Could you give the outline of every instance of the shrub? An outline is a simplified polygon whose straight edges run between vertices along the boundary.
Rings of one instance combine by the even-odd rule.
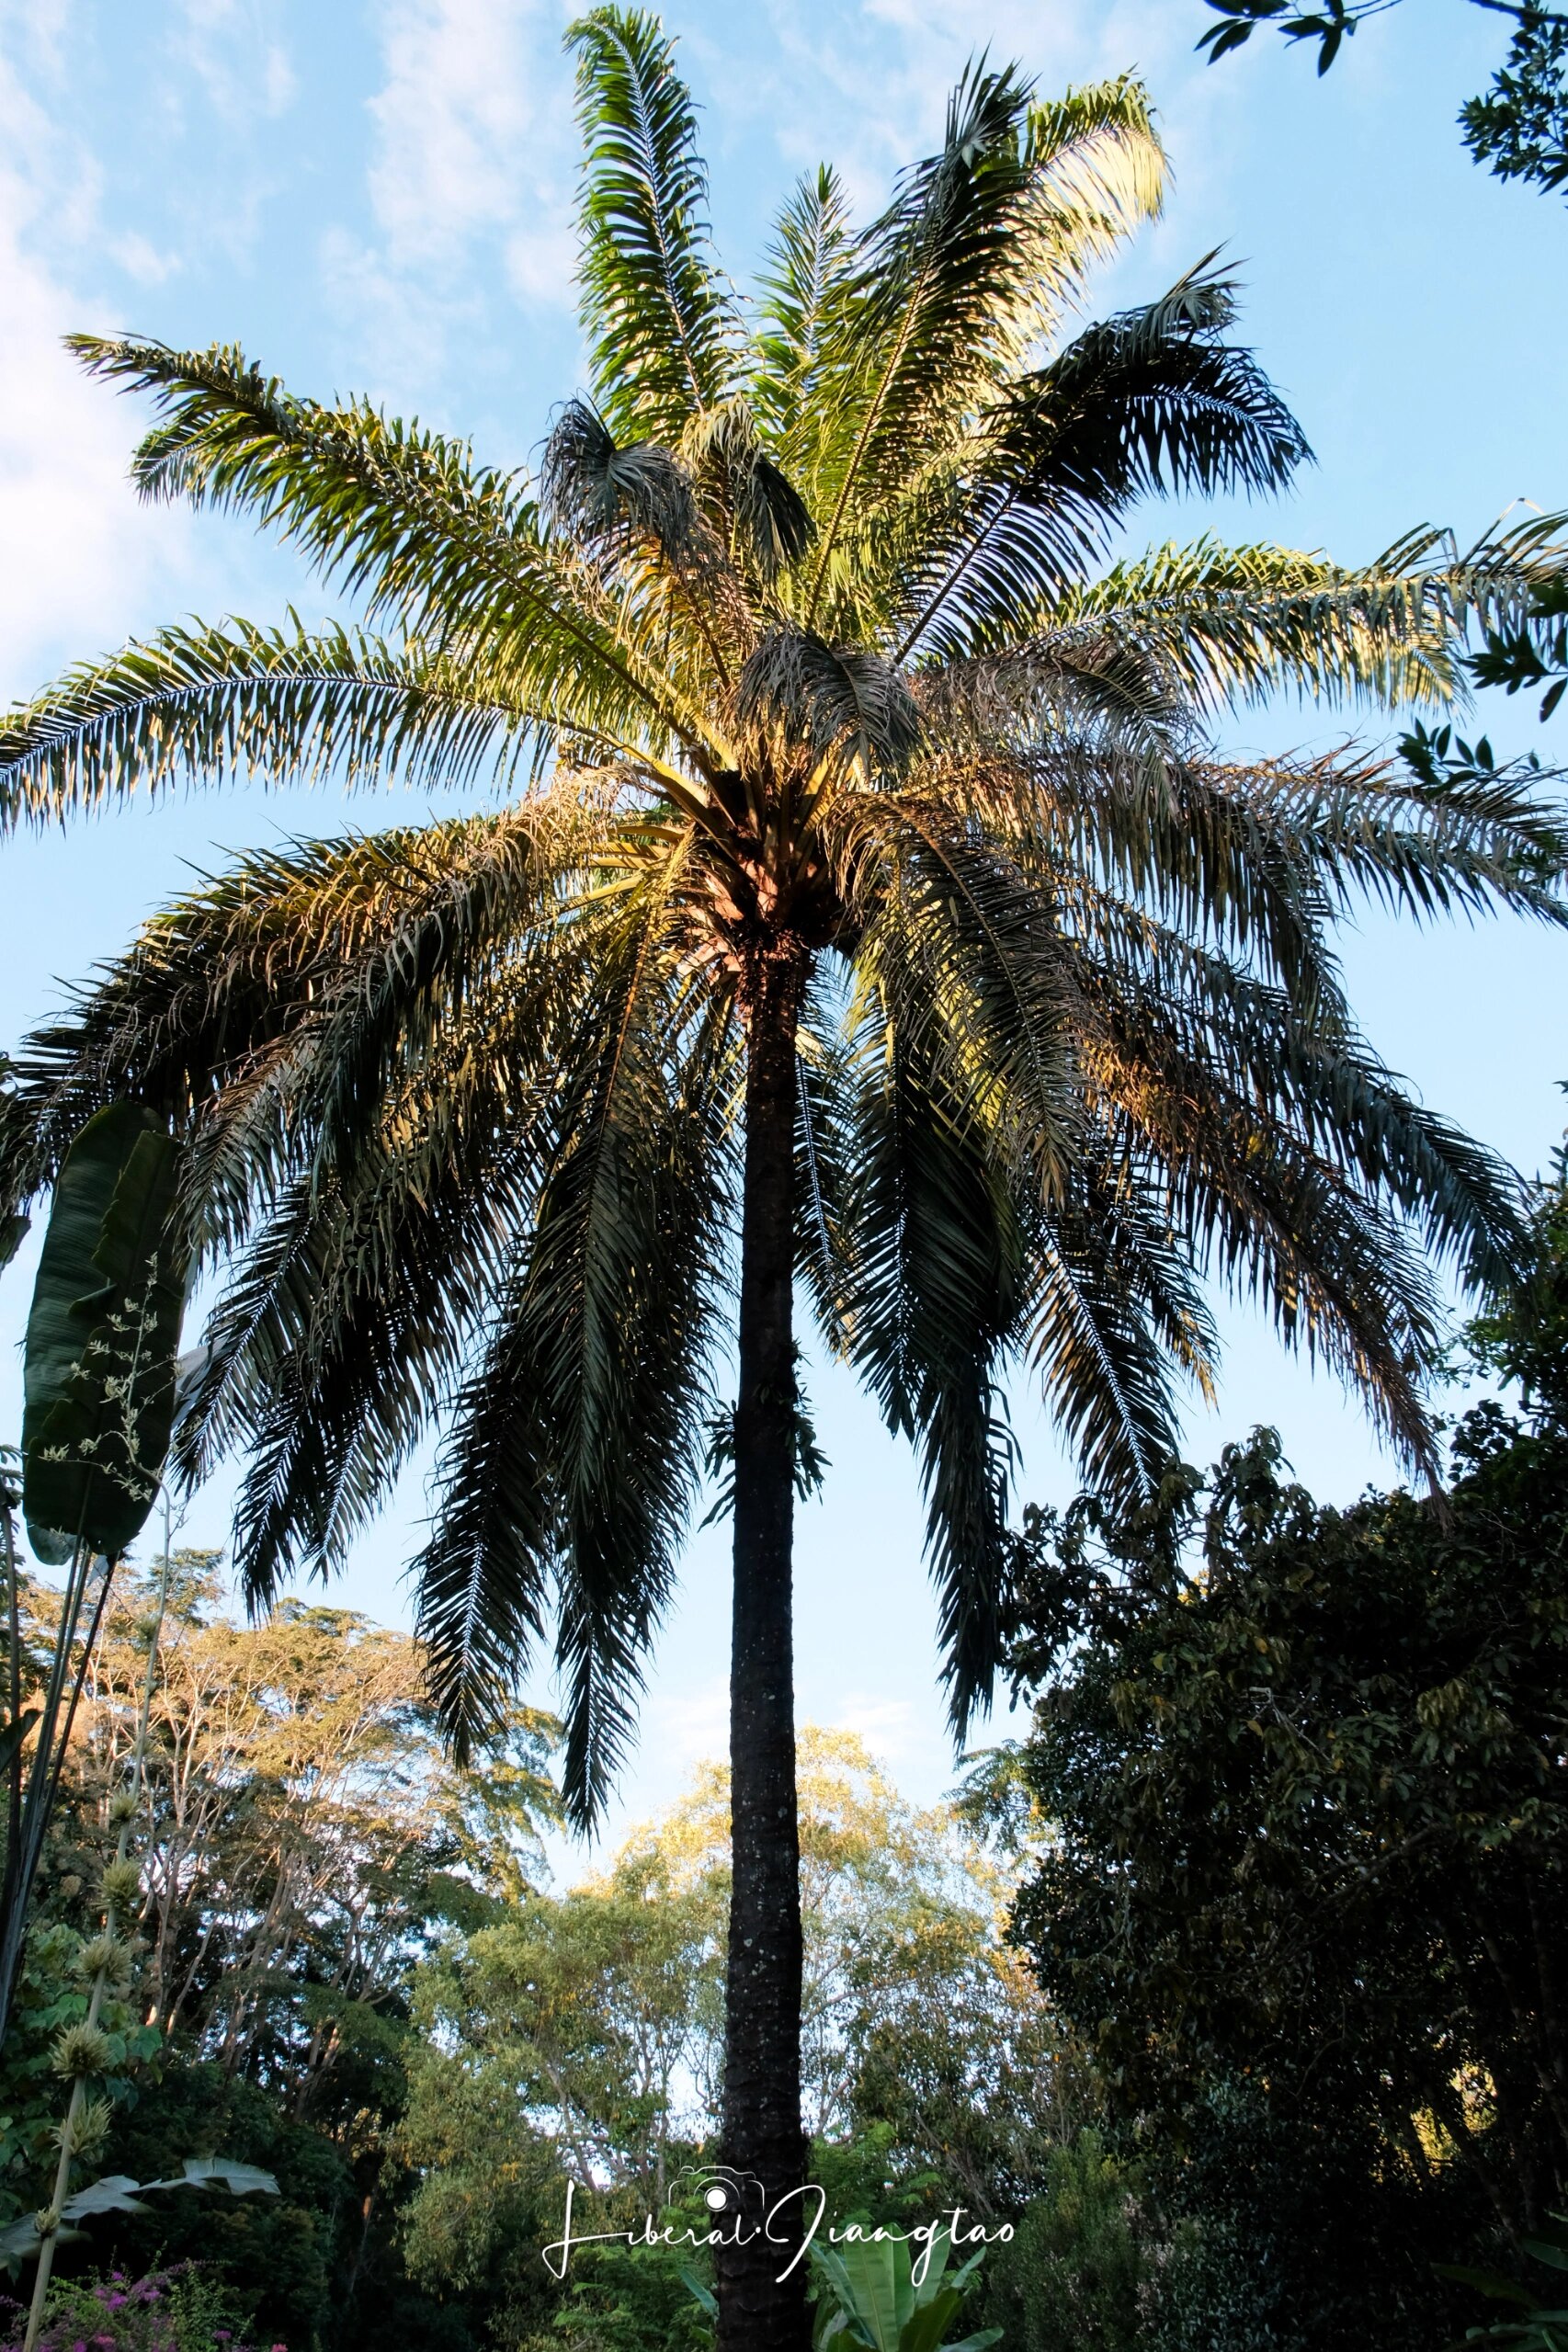
[[[244,2322],[227,2291],[197,2265],[187,2264],[135,2279],[119,2271],[101,2278],[66,2278],[56,2283],[51,2294],[37,2352],[256,2352],[243,2340]],[[27,2309],[12,2302],[0,2319],[6,2335],[0,2352],[18,2352],[26,2335]],[[273,2345],[269,2352],[286,2352],[285,2346]]]

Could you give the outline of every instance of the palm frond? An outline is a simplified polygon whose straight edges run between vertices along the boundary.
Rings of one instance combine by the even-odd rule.
[[[867,775],[895,776],[905,767],[919,737],[919,714],[904,677],[877,653],[830,645],[812,633],[784,626],[765,635],[743,668],[735,690],[735,726],[740,736],[761,746],[777,740],[808,747],[814,763],[831,762],[842,773],[858,767]]]
[[[190,353],[155,343],[77,336],[72,346],[95,373],[153,393],[159,416],[132,469],[144,494],[253,512],[338,586],[360,598],[369,619],[393,618],[407,636],[505,670],[518,699],[557,701],[562,717],[613,740],[702,743],[701,718],[680,695],[662,628],[638,631],[637,617],[616,608],[572,550],[550,542],[521,477],[475,466],[465,444],[384,416],[364,401],[333,410],[290,395],[232,346]]]
[[[976,346],[989,351],[996,337],[998,307],[1012,283],[1017,211],[1029,180],[1020,136],[1031,90],[1012,68],[994,73],[979,64],[966,72],[949,103],[943,150],[905,176],[891,207],[861,239],[856,302],[846,310],[822,377],[823,426],[833,437],[813,452],[806,492],[823,527],[803,614],[809,626],[829,586],[843,536],[856,508],[869,509],[903,480],[923,440],[929,454],[934,422],[945,419],[958,381],[973,381]]]
[[[822,372],[835,342],[844,333],[858,281],[855,239],[845,192],[835,170],[826,165],[801,181],[779,218],[764,270],[756,334],[756,369],[748,389],[762,425],[772,437],[783,464],[791,469],[809,462],[824,423],[818,396]]]
[[[591,1823],[602,1805],[629,1731],[628,1699],[673,1576],[675,1554],[697,1484],[714,1277],[719,1155],[733,1079],[723,1009],[673,996],[668,958],[661,945],[675,875],[673,861],[662,893],[654,881],[621,921],[619,950],[601,956],[596,1012],[552,1108],[557,1140],[541,1180],[526,1263],[507,1299],[489,1367],[466,1387],[444,1471],[445,1503],[418,1572],[433,1600],[420,1610],[446,1720],[455,1737],[469,1741],[499,1699],[490,1590],[522,1590],[523,1570],[505,1519],[509,1491],[493,1467],[522,1460],[496,1426],[513,1392],[538,1400],[540,1435],[529,1438],[534,1475],[550,1489],[548,1568],[558,1588],[558,1663],[565,1686],[567,1804],[574,1818]],[[701,1036],[683,1068],[678,1047],[695,1020]]]
[[[1084,267],[1158,202],[1162,162],[1142,89],[1131,79],[1069,95],[1056,108],[1033,109],[1031,87],[1011,68],[994,73],[983,62],[968,69],[949,104],[943,151],[905,175],[889,209],[861,238],[856,300],[838,303],[839,317],[821,375],[821,437],[801,474],[823,528],[805,612],[809,621],[847,575],[842,547],[852,530],[946,455],[978,407],[986,406],[1079,281]]]
[[[102,661],[80,665],[29,704],[0,720],[0,829],[89,811],[143,790],[153,796],[179,783],[230,784],[243,778],[280,783],[337,781],[348,789],[402,783],[430,790],[511,783],[529,771],[550,741],[551,722],[510,702],[497,681],[494,699],[476,699],[472,676],[439,657],[344,630],[267,629],[238,620],[222,627],[169,628]]]
[[[952,531],[934,535],[923,570],[903,585],[903,657],[919,646],[927,657],[977,653],[995,635],[1009,640],[1021,605],[1056,594],[1104,551],[1112,529],[1134,500],[1155,494],[1279,491],[1310,454],[1302,432],[1248,353],[1222,340],[1235,312],[1233,283],[1200,264],[1159,301],[1089,328],[1045,368],[1013,381],[983,427],[977,461],[968,472]]]
[[[709,409],[690,421],[682,438],[682,454],[705,483],[715,483],[720,518],[726,528],[732,553],[760,591],[766,592],[783,571],[800,562],[812,542],[814,526],[806,505],[785,470],[770,456],[746,400],[733,399]]]
[[[692,414],[724,401],[735,384],[740,331],[734,305],[713,264],[708,230],[706,170],[697,150],[691,97],[674,68],[674,46],[651,13],[603,6],[576,20],[566,38],[577,60],[577,109],[585,153],[581,205],[581,307],[595,399],[612,433],[626,440],[651,438],[674,447]]]

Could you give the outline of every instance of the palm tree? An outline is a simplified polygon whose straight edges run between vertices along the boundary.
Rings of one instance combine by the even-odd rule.
[[[1144,1490],[1175,1441],[1179,1394],[1211,1379],[1210,1273],[1350,1380],[1417,1469],[1433,1466],[1421,1387],[1437,1347],[1434,1256],[1483,1280],[1511,1266],[1520,1235],[1507,1172],[1403,1091],[1355,1030],[1332,951],[1335,916],[1366,892],[1420,915],[1509,904],[1558,919],[1565,837],[1523,777],[1444,782],[1366,756],[1227,759],[1211,740],[1215,714],[1278,691],[1393,705],[1449,698],[1468,631],[1518,622],[1562,553],[1544,525],[1459,553],[1429,534],[1362,572],[1267,545],[1167,547],[1103,568],[1124,516],[1146,494],[1278,488],[1308,455],[1301,431],[1231,331],[1234,291],[1210,259],[1154,302],[1068,334],[1087,271],[1159,207],[1163,161],[1142,90],[1123,79],[1043,104],[1016,69],[971,68],[951,100],[943,143],[861,230],[826,169],[788,204],[757,297],[738,300],[711,260],[691,106],[656,20],[606,6],[573,28],[583,132],[582,286],[593,395],[560,410],[536,485],[369,406],[296,399],[236,351],[80,339],[87,366],[156,400],[135,470],[144,494],[252,511],[358,599],[358,626],[174,628],[68,676],[6,723],[0,784],[9,822],[51,818],[176,781],[316,776],[468,792],[469,812],[252,855],[169,907],[28,1048],[6,1119],[0,1210],[42,1187],[86,1112],[125,1091],[163,1108],[186,1136],[189,1225],[221,1287],[178,1447],[184,1476],[245,1456],[234,1553],[257,1607],[292,1573],[333,1570],[432,1421],[445,1429],[438,1501],[415,1574],[435,1693],[459,1750],[478,1750],[549,1624],[565,1698],[567,1801],[589,1823],[611,1784],[709,1449],[732,1470],[733,1843],[723,2157],[776,2194],[802,2177],[790,1565],[794,1489],[811,1467],[793,1293],[918,1452],[956,1736],[990,1692],[1007,1555],[1007,1368],[1031,1366],[1091,1481],[1118,1497]],[[805,2342],[801,2277],[762,2239],[720,2250],[721,2345],[753,2352]],[[713,1414],[737,1294],[733,1413]]]

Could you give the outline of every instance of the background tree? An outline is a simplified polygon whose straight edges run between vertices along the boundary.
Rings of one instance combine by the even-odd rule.
[[[541,1894],[469,1935],[455,1934],[419,1971],[414,2005],[424,2035],[402,2142],[422,2182],[409,2210],[409,2257],[417,2276],[445,2294],[493,2296],[515,2335],[538,2324],[542,2244],[558,2233],[564,2176],[585,2191],[575,2227],[625,2229],[696,2192],[717,2147],[722,2094],[722,1972],[731,1867],[727,1772],[701,1766],[685,1800],[629,1837],[609,1869],[559,1897]],[[1056,2046],[1038,1991],[999,1937],[1004,1881],[949,1807],[918,1813],[902,1801],[854,1735],[805,1727],[800,1751],[806,2111],[814,2134],[812,2169],[842,2216],[869,2204],[915,2219],[957,2194],[990,2220],[1017,2210],[1056,2130]],[[605,2308],[628,2303],[628,2343],[684,2342],[701,2316],[678,2280],[681,2257],[634,2257],[579,2255],[567,2284],[583,2296],[556,2321],[572,2340],[616,2342]],[[978,2077],[1012,2106],[989,2120]],[[961,2039],[970,2073],[955,2080],[949,2058]]]
[[[1307,455],[1302,434],[1232,333],[1234,290],[1208,263],[1118,319],[1075,324],[1087,273],[1158,206],[1164,165],[1142,91],[1122,79],[1046,104],[1015,68],[965,74],[937,152],[858,229],[831,172],[808,179],[783,213],[761,291],[744,305],[713,264],[691,104],[654,20],[606,7],[573,28],[583,130],[582,281],[592,393],[561,411],[536,486],[369,407],[299,401],[235,352],[87,340],[87,364],[156,400],[135,470],[146,493],[251,510],[357,597],[367,627],[176,629],[75,672],[12,718],[0,739],[0,797],[15,818],[252,772],[500,789],[500,809],[253,857],[156,919],[22,1064],[0,1195],[28,1198],[107,1085],[167,1108],[186,1133],[189,1231],[222,1282],[182,1441],[185,1474],[245,1453],[236,1560],[257,1604],[292,1570],[335,1566],[434,1414],[449,1431],[434,1533],[418,1563],[421,1630],[459,1751],[485,1737],[553,1612],[573,1815],[591,1819],[616,1767],[699,1475],[732,1278],[738,1292],[725,2156],[773,2188],[801,2177],[799,1864],[792,1696],[791,1518],[803,1458],[793,1284],[920,1457],[955,1733],[991,1689],[1006,1550],[1006,1369],[1028,1363],[1093,1481],[1131,1496],[1171,1446],[1181,1382],[1208,1383],[1214,1354],[1201,1278],[1212,1267],[1352,1381],[1415,1461],[1434,1461],[1420,1393],[1437,1332],[1426,1247],[1484,1277],[1510,1267],[1518,1227],[1507,1173],[1403,1092],[1358,1036],[1335,968],[1332,923],[1368,889],[1415,915],[1508,904],[1558,917],[1564,836],[1528,778],[1427,784],[1367,757],[1228,762],[1210,732],[1219,712],[1279,689],[1391,706],[1449,695],[1472,634],[1521,623],[1562,552],[1540,522],[1462,555],[1430,534],[1361,573],[1272,546],[1169,548],[1098,570],[1133,504],[1149,493],[1278,489]],[[721,2271],[723,2346],[799,2346],[804,2310],[760,2241]]]
[[[503,1911],[539,1864],[537,1827],[555,1815],[544,1767],[552,1727],[520,1714],[482,1779],[451,1769],[425,1699],[415,1644],[344,1611],[284,1604],[264,1626],[238,1627],[222,1610],[211,1554],[176,1553],[162,1622],[152,1607],[163,1563],[121,1573],[96,1648],[43,1858],[40,1901],[0,2074],[0,2189],[6,2218],[40,2204],[62,2096],[50,2062],[53,2034],[82,2017],[96,1897],[156,1631],[146,1779],[135,1831],[142,1863],[142,1904],[125,1995],[131,2060],[107,2085],[113,2110],[99,2168],[141,2179],[167,2178],[193,2151],[219,2149],[275,2173],[282,2194],[252,2209],[212,2193],[165,2196],[141,2216],[106,2214],[61,2263],[120,2261],[138,2271],[187,2257],[216,2267],[264,2336],[303,2350],[316,2336],[360,2348],[409,2336],[465,2348],[479,2341],[483,2319],[441,2310],[409,2281],[397,2242],[400,2214],[414,2184],[395,2141],[417,2041],[408,1998],[415,1964],[457,1920],[471,1928]],[[46,1653],[62,1596],[29,1580],[20,1596],[23,1638]]]
[[[1501,179],[1521,178],[1552,193],[1568,180],[1568,15],[1528,0],[1471,0],[1472,4],[1509,21],[1513,28],[1506,57],[1486,93],[1464,103],[1459,117],[1466,146]],[[1260,25],[1270,24],[1290,42],[1316,43],[1319,75],[1330,69],[1345,40],[1366,20],[1401,4],[1399,0],[1315,0],[1305,7],[1294,0],[1205,0],[1222,21],[1210,27],[1197,44],[1214,61],[1244,44]]]
[[[1563,1999],[1556,1957],[1568,1926],[1568,1812],[1562,1659],[1568,1634],[1567,1217],[1562,1166],[1538,1199],[1530,1273],[1472,1331],[1483,1361],[1523,1391],[1522,1414],[1484,1400],[1460,1422],[1445,1505],[1397,1494],[1326,1510],[1286,1480],[1271,1433],[1228,1451],[1205,1494],[1193,1473],[1173,1473],[1155,1506],[1109,1521],[1085,1505],[1057,1523],[1039,1517],[1017,1588],[1017,1672],[1040,1693],[1026,1749],[988,1774],[994,1798],[1009,1780],[1049,1824],[1015,1916],[1051,2002],[1091,2045],[1113,2114],[1187,2152],[1157,2187],[1207,2212],[1207,2242],[1173,2272],[1167,2321],[1179,2342],[1214,2341],[1216,2296],[1251,2310],[1246,2324],[1278,2341],[1328,2346],[1376,2312],[1390,2341],[1415,2346],[1473,2312],[1432,2278],[1430,2261],[1487,2255],[1545,2223],[1568,2187]]]

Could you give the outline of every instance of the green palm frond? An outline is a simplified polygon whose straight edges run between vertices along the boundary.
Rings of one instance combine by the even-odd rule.
[[[844,305],[821,374],[822,439],[806,459],[807,492],[823,529],[806,608],[809,619],[835,592],[846,538],[968,432],[967,419],[990,403],[1035,338],[1056,322],[1089,263],[1158,203],[1163,164],[1142,89],[1131,79],[1071,94],[1054,108],[1033,109],[1031,87],[1011,68],[994,73],[982,62],[968,70],[950,100],[943,151],[905,176],[890,208],[860,240],[858,299]]]
[[[676,443],[691,415],[723,402],[736,382],[740,337],[739,314],[713,264],[707,221],[707,172],[697,149],[691,98],[674,67],[674,47],[655,17],[644,12],[602,6],[576,20],[566,38],[577,59],[577,106],[585,154],[581,207],[583,325],[588,340],[593,393],[609,428],[619,437]]]
[[[339,628],[269,630],[237,621],[221,627],[170,628],[99,663],[83,665],[30,704],[0,720],[0,827],[87,811],[141,790],[153,795],[178,783],[318,782],[331,777],[349,789],[396,782],[425,788],[506,787],[527,776],[549,741],[551,722],[504,699],[475,700],[472,676],[448,661]]]
[[[451,1392],[503,1260],[495,1237],[506,1210],[506,1175],[492,1153],[449,1153],[439,1167],[403,1168],[392,1149],[379,1170],[368,1153],[352,1202],[330,1189],[296,1182],[245,1257],[205,1336],[207,1358],[180,1434],[179,1466],[193,1480],[222,1453],[240,1453],[246,1466],[235,1504],[233,1563],[252,1608],[266,1607],[301,1573],[328,1578],[344,1566],[352,1544],[389,1500],[403,1465]]]
[[[1024,153],[1030,177],[1015,280],[1006,309],[1013,352],[1022,359],[1039,338],[1052,335],[1079,302],[1088,272],[1162,210],[1168,166],[1146,87],[1133,73],[1072,88],[1056,99],[1030,104]]]
[[[1112,1194],[1093,1200],[1085,1186],[1084,1200],[1068,1204],[1039,1230],[1036,1288],[1028,1342],[1028,1359],[1040,1379],[1057,1426],[1076,1455],[1084,1479],[1096,1491],[1133,1501],[1147,1495],[1178,1444],[1177,1390],[1182,1374],[1199,1381],[1212,1355],[1207,1324],[1187,1300],[1173,1307],[1166,1252],[1140,1250],[1137,1223]]]
[[[980,368],[994,371],[998,298],[1013,287],[1019,211],[1030,180],[1021,142],[1030,88],[1011,68],[997,74],[981,64],[965,74],[949,104],[943,152],[909,173],[888,210],[861,240],[858,296],[834,341],[822,377],[823,427],[833,436],[814,452],[805,488],[822,528],[804,612],[809,623],[830,591],[835,561],[854,513],[871,511],[946,439],[948,418]]]
[[[559,1590],[558,1662],[564,1686],[566,1801],[576,1818],[591,1821],[604,1801],[629,1730],[628,1696],[670,1584],[698,1475],[711,1321],[724,1117],[733,1090],[725,1009],[672,988],[659,946],[678,874],[678,854],[619,922],[619,944],[601,954],[596,1010],[551,1114],[557,1135],[533,1214],[526,1269],[514,1286],[502,1335],[510,1381],[537,1401],[544,1429],[539,1470],[553,1493],[551,1571]],[[486,1462],[511,1455],[491,1434],[492,1383],[470,1389],[444,1471],[445,1502],[423,1570],[438,1602],[421,1620],[453,1735],[467,1739],[498,1697],[491,1663],[471,1638],[472,1595],[488,1585],[491,1544],[498,1541],[502,1582],[510,1574],[511,1541],[487,1517]],[[696,1028],[684,1072],[679,1044]]]
[[[526,1340],[514,1345],[511,1296],[505,1292],[493,1309],[493,1332],[472,1359],[457,1399],[440,1471],[446,1492],[437,1508],[433,1532],[413,1564],[419,1634],[429,1654],[431,1694],[458,1756],[470,1756],[490,1733],[545,1631],[560,1545],[560,1488],[552,1473],[547,1398],[537,1380]]]
[[[902,587],[904,625],[901,654],[962,656],[1012,637],[1021,599],[1051,597],[1103,553],[1112,528],[1134,501],[1159,493],[1278,492],[1310,454],[1302,432],[1249,354],[1222,340],[1236,313],[1233,284],[1199,265],[1157,301],[1087,329],[1046,368],[1015,380],[987,422],[949,533],[930,533],[923,571]]]
[[[1461,555],[1446,533],[1418,532],[1357,571],[1334,565],[1321,555],[1262,545],[1232,548],[1205,538],[1187,547],[1162,546],[1044,604],[1021,601],[1013,644],[1021,659],[1050,656],[1062,640],[1095,642],[1106,634],[1159,662],[1198,710],[1241,707],[1283,690],[1317,701],[1365,701],[1385,708],[1450,701],[1463,687],[1459,661],[1467,644],[1526,617],[1544,583],[1563,576],[1564,520],[1550,516],[1490,538]]]
[[[33,1186],[47,1183],[82,1119],[127,1083],[176,1122],[196,1122],[190,1146],[213,1246],[225,1245],[242,1228],[228,1221],[256,1190],[344,1162],[381,1115],[387,1093],[472,1019],[505,1017],[511,1039],[528,1038],[535,1069],[547,1072],[573,970],[568,949],[574,890],[582,890],[583,812],[561,792],[497,813],[253,853],[223,876],[151,919],[129,953],[105,968],[68,1017],[35,1036],[18,1076],[35,1110]],[[550,929],[547,972],[536,971],[539,931]]]
[[[606,603],[581,556],[548,540],[528,486],[519,476],[474,466],[466,444],[386,418],[366,402],[335,409],[291,397],[233,347],[187,353],[156,343],[76,336],[72,345],[93,372],[154,394],[161,419],[140,451],[134,472],[144,494],[253,512],[341,589],[360,598],[369,619],[394,619],[405,633],[434,647],[457,645],[508,676],[514,696],[559,700],[591,733],[701,742],[701,723],[681,701],[661,629]]]
[[[819,392],[824,368],[846,332],[858,288],[856,239],[842,183],[830,166],[801,181],[779,219],[763,277],[756,336],[756,371],[749,388],[761,424],[773,439],[782,462],[790,472],[809,464],[824,425]]]

